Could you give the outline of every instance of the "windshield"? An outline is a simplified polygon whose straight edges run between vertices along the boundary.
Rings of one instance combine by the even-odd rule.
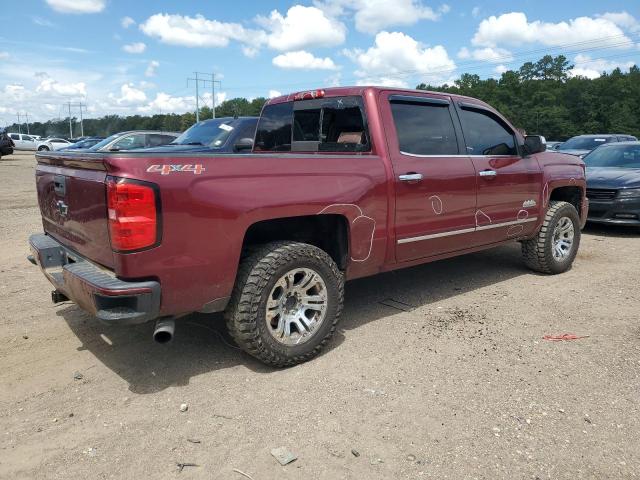
[[[587,167],[603,167],[640,169],[640,144],[635,145],[620,145],[610,146],[595,150],[583,158]]]
[[[210,146],[214,148],[218,148],[222,147],[234,129],[230,124],[234,120],[214,120],[213,119],[196,123],[174,140],[170,145],[201,145]]]
[[[573,137],[560,145],[556,150],[592,150],[603,144],[608,143],[611,139],[611,137]]]
[[[119,132],[118,134],[114,134],[101,141],[97,143],[92,147],[89,150],[96,151],[110,143],[121,135]]]

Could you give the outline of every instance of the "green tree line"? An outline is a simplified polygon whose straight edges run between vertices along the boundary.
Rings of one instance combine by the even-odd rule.
[[[515,125],[531,134],[540,134],[551,140],[564,140],[574,135],[590,133],[621,133],[634,135],[640,138],[640,69],[635,65],[625,72],[618,68],[595,79],[569,75],[573,65],[563,56],[554,57],[547,55],[538,61],[525,63],[519,69],[506,71],[498,78],[481,79],[478,75],[465,73],[453,85],[433,86],[421,84],[416,88],[465,95],[481,99],[495,107]],[[100,118],[84,120],[84,135],[106,136],[119,131],[146,129],[170,131],[183,131],[195,123],[195,113],[189,112],[182,114],[158,114],[150,116],[135,115],[131,116],[108,115]],[[216,109],[216,117],[258,115],[266,99],[257,98],[250,101],[244,98],[234,98],[221,103]],[[63,120],[51,120],[43,123],[37,122],[30,125],[30,133],[45,136],[52,135],[69,136],[68,118]],[[211,108],[203,107],[200,111],[200,119],[211,118]],[[80,126],[74,122],[74,135],[79,136]],[[17,131],[19,126],[15,124],[8,127],[8,131]]]
[[[182,114],[156,114],[151,116],[135,115],[129,116],[109,115],[99,118],[88,118],[83,121],[84,136],[108,136],[117,132],[132,130],[156,130],[176,132],[182,132],[194,124],[196,120],[195,112],[189,112]],[[226,100],[216,107],[216,117],[251,116],[258,116],[267,98],[259,97],[250,101],[245,98],[237,98]],[[69,137],[69,117],[65,119],[44,121],[29,123],[29,133],[42,136],[56,136]],[[200,108],[200,120],[212,118],[212,109],[207,106]],[[74,137],[80,137],[80,125],[76,118],[72,118]],[[18,124],[14,124],[7,127],[8,132],[19,132]],[[20,129],[23,133],[27,133],[26,124],[21,124]]]
[[[574,66],[563,56],[552,57],[548,55],[536,62],[527,62],[518,69],[505,72],[498,78],[481,79],[478,75],[464,74],[452,84],[438,87],[421,84],[416,88],[459,94],[481,99],[496,108],[516,126],[531,134],[542,134],[549,140],[564,140],[579,134],[625,133],[640,138],[640,69],[633,65],[627,72],[617,69],[593,79],[577,76],[572,76],[568,73]]]

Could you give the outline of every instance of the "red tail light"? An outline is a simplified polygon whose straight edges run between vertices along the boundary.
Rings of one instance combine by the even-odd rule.
[[[155,246],[159,241],[159,233],[158,229],[159,221],[158,201],[156,192],[153,186],[147,183],[112,177],[107,177],[107,202],[109,227],[112,249],[116,251],[133,251]]]

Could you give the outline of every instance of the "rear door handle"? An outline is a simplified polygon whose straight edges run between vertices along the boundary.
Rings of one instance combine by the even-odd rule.
[[[479,175],[483,177],[493,177],[497,176],[497,172],[494,170],[484,170],[479,172]]]
[[[408,174],[399,175],[399,180],[403,182],[415,182],[420,181],[423,179],[423,175],[418,173],[406,173]]]

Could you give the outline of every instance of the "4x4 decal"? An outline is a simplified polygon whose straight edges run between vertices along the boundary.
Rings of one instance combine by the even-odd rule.
[[[204,165],[200,164],[166,164],[162,165],[152,165],[147,168],[147,173],[159,173],[162,175],[168,175],[173,172],[193,172],[193,174],[198,175],[205,171]]]

